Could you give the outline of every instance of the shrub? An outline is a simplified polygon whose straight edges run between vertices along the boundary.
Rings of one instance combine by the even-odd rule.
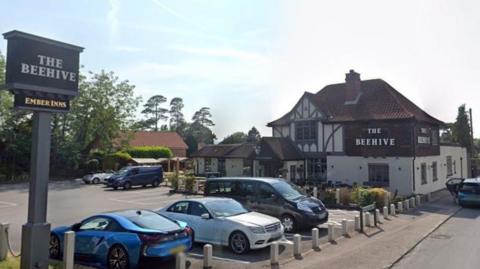
[[[104,159],[103,164],[103,170],[116,170],[120,167],[127,165],[131,160],[132,162],[132,158],[128,153],[119,151],[115,153],[107,155]]]
[[[174,190],[178,190],[179,182],[178,177],[174,174],[176,173],[165,173],[165,175],[167,178],[168,182],[170,185]]]
[[[375,198],[374,193],[369,191],[370,190],[365,188],[359,187],[355,187],[357,188],[354,188],[351,194],[351,201],[361,207],[369,205],[375,202]]]
[[[171,158],[173,155],[172,151],[168,148],[167,147],[153,146],[141,146],[139,147],[135,147],[129,148],[125,151],[131,156],[134,158],[152,158],[156,159],[161,158]]]
[[[100,160],[95,159],[91,159],[89,160],[85,163],[88,171],[90,172],[94,171],[98,171],[100,162],[98,161]]]
[[[196,180],[195,176],[191,175],[189,175],[185,177],[185,191],[192,193],[193,193],[194,189],[195,182]]]

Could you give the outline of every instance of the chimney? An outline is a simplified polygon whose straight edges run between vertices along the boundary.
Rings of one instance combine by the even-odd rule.
[[[355,72],[352,68],[346,75],[345,81],[346,81],[345,101],[345,105],[356,104],[358,101],[362,93],[361,89],[361,85],[360,74]]]

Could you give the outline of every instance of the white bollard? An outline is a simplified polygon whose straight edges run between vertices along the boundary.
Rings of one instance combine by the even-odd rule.
[[[208,244],[205,244],[203,248],[203,267],[204,269],[208,269],[212,268],[212,254],[213,256],[212,249],[212,245]]]
[[[405,211],[409,211],[410,207],[410,204],[408,199],[406,200],[404,200],[404,209]]]
[[[386,206],[384,206],[383,209],[383,217],[384,219],[388,219],[388,215],[389,215],[388,211],[388,207]]]
[[[313,189],[313,196],[316,198],[318,198],[318,188],[315,186]]]
[[[418,195],[416,197],[416,205],[419,206],[421,205],[421,197],[422,196]]]
[[[270,245],[270,261],[271,265],[278,265],[279,261],[279,243],[276,241]]]
[[[194,185],[194,192],[196,195],[199,191],[199,181],[197,180],[195,180]]]
[[[334,241],[334,228],[333,224],[329,223],[328,226],[328,241]]]
[[[63,264],[63,269],[73,269],[74,267],[74,259],[75,239],[75,232],[71,231],[69,231],[64,233],[64,237]]]
[[[185,269],[186,267],[186,257],[184,252],[181,252],[176,255],[175,268],[176,269]]]
[[[403,211],[403,203],[399,201],[397,204],[397,208],[399,213]]]
[[[365,221],[365,226],[370,227],[371,227],[371,215],[368,211],[367,213],[366,211],[364,219]]]
[[[340,189],[337,188],[336,191],[336,196],[335,194],[336,200],[336,204],[340,204]]]
[[[7,235],[9,227],[9,224],[7,223],[0,223],[0,261],[2,261],[6,259],[7,258],[8,250],[8,244],[7,239],[8,241]]]
[[[293,255],[296,257],[300,257],[301,255],[301,235],[299,234],[295,234],[293,240],[294,245],[293,248]]]
[[[360,228],[361,224],[360,222],[360,218],[359,216],[355,216],[354,223],[355,221],[355,230],[357,231],[361,231],[361,226]]]
[[[390,204],[390,215],[395,216],[396,214],[395,206],[392,202],[392,204]]]
[[[342,234],[343,236],[347,236],[349,235],[348,232],[348,224],[346,219],[343,219],[341,223],[342,223]]]
[[[382,223],[380,220],[380,211],[381,210],[377,209],[375,211],[375,216],[378,223]]]
[[[412,196],[410,199],[410,206],[412,209],[416,207],[415,200],[414,196],[413,198]]]
[[[318,249],[320,244],[319,235],[319,229],[317,228],[313,228],[312,231],[312,249]]]

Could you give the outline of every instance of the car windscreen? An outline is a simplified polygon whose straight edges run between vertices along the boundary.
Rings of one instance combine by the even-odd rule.
[[[241,204],[234,200],[215,200],[213,201],[209,201],[205,203],[206,206],[214,216],[215,217],[226,217],[243,214],[249,212],[248,210],[244,208]]]
[[[150,212],[141,211],[141,214],[137,214],[128,216],[126,218],[138,227],[146,229],[157,230],[167,232],[176,230],[180,229],[180,226],[174,222],[156,213]]]
[[[121,169],[115,172],[114,171],[114,175],[124,175],[128,172],[129,168],[127,167],[125,167]]]
[[[272,184],[271,184],[276,191],[284,198],[288,200],[296,200],[305,196],[304,195],[296,186],[282,181],[280,181]]]
[[[460,189],[461,192],[468,193],[480,193],[480,184],[476,183],[463,183]]]

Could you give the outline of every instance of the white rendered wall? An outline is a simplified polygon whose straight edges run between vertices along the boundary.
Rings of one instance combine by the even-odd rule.
[[[243,159],[236,158],[234,159],[227,159],[225,160],[226,176],[243,176]]]

